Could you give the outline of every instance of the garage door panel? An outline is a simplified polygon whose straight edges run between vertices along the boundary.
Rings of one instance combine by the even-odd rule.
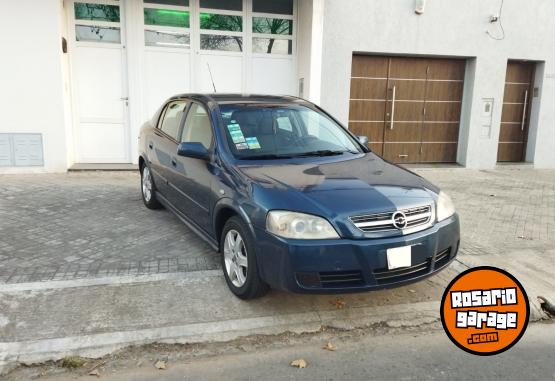
[[[426,92],[426,99],[432,101],[451,101],[453,100],[458,101],[462,100],[463,92],[463,88],[464,84],[461,82],[441,82],[428,82]]]
[[[370,150],[378,155],[383,156],[383,143],[377,142],[373,142],[368,144],[368,148],[370,148]]]
[[[459,134],[459,124],[430,123],[424,123],[422,126],[422,142],[457,142]]]
[[[420,157],[421,162],[437,163],[442,162],[456,162],[457,146],[457,142],[454,143],[422,143],[422,147]]]
[[[423,102],[395,102],[394,121],[408,121],[413,122],[418,121],[422,121],[424,104]],[[391,102],[389,102],[388,108],[388,112],[390,112]]]
[[[426,121],[456,122],[458,122],[460,118],[461,110],[461,103],[456,102],[454,103],[449,103],[444,102],[440,103],[426,103],[426,115],[425,117]]]
[[[407,58],[395,57],[391,58],[390,71],[390,78],[394,79],[397,78],[403,78],[415,80],[416,79],[426,80],[428,63],[428,61],[417,58]]]
[[[435,80],[458,81],[463,82],[465,74],[466,61],[458,61],[443,59],[432,59],[434,60],[429,60],[428,65],[429,68],[428,77],[429,80]]]
[[[402,122],[394,124],[394,129],[388,127],[385,131],[385,142],[420,142],[421,136],[421,123],[411,123]]]
[[[522,130],[521,124],[513,123],[503,123],[501,124],[499,141],[504,142],[520,142],[524,141],[525,131]]]
[[[355,100],[350,100],[350,110],[349,121],[383,121],[385,112],[385,102],[374,102]]]
[[[353,58],[351,74],[352,77],[362,77],[383,78],[387,78],[388,72],[388,58],[386,57],[371,56],[359,55],[354,55]]]
[[[419,58],[354,56],[353,61],[353,76],[370,76],[374,78],[363,83],[359,78],[351,78],[350,129],[358,135],[367,135],[371,142],[370,147],[377,153],[382,153],[386,159],[400,163],[435,162],[455,162],[456,158],[466,62],[462,60]],[[353,99],[381,100],[379,102],[353,101]],[[395,102],[393,102],[393,88],[395,88]],[[381,107],[371,103],[381,103]],[[393,126],[390,122],[393,114]]]
[[[420,143],[413,143],[409,144],[405,143],[393,143],[385,142],[383,156],[387,160],[389,160],[398,163],[416,163],[420,162]]]
[[[522,160],[522,154],[524,147],[524,143],[518,142],[513,142],[509,143],[500,143],[498,147],[498,152],[497,161],[502,162],[518,162]]]
[[[354,78],[351,80],[350,99],[386,99],[387,93],[387,79],[372,79]]]
[[[425,81],[419,81],[393,80],[389,80],[389,99],[392,99],[392,90],[395,85],[395,98],[397,101],[410,100],[424,100],[426,96],[426,85]]]
[[[523,111],[523,105],[521,104],[505,104],[503,105],[502,114],[502,122],[512,122],[519,123],[522,121]]]
[[[349,122],[349,130],[356,135],[361,136],[367,136],[370,142],[383,142],[384,122]]]

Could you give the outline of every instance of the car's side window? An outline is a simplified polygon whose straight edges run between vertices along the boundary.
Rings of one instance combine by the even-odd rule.
[[[178,136],[178,132],[182,116],[187,104],[186,100],[180,100],[172,102],[167,106],[162,118],[159,124],[159,128],[165,133],[177,141]]]
[[[198,142],[202,143],[204,147],[208,149],[211,147],[213,138],[213,132],[208,114],[205,108],[197,103],[193,103],[188,113],[182,133],[180,141],[183,142]]]

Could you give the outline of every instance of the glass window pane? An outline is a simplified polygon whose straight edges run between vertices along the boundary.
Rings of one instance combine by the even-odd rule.
[[[215,35],[201,34],[200,39],[200,43],[201,49],[206,50],[213,50],[234,51],[238,52],[242,51],[242,37],[231,36],[221,35]]]
[[[203,29],[213,30],[234,31],[242,31],[242,16],[221,15],[217,14],[204,13],[200,13],[200,28]]]
[[[89,41],[111,43],[120,43],[121,41],[120,28],[116,27],[103,27],[80,25],[76,25],[76,41]]]
[[[182,116],[186,106],[186,101],[175,101],[168,106],[164,115],[164,118],[160,127],[160,129],[171,137],[177,140],[178,131]]]
[[[253,52],[256,53],[282,54],[292,54],[292,40],[286,39],[281,39],[265,38],[253,37]]]
[[[187,118],[183,130],[181,138],[181,142],[200,142],[207,149],[211,148],[213,135],[210,120],[206,111],[205,108],[197,104],[193,104],[190,110],[187,114]]]
[[[242,11],[242,0],[200,0],[200,7],[203,8],[221,9],[226,10],[231,10]]]
[[[144,0],[144,3],[153,4],[169,5],[182,6],[189,6],[189,0]]]
[[[293,21],[291,20],[259,17],[253,17],[253,33],[275,34],[282,35],[292,35],[293,29]]]
[[[190,49],[190,38],[189,34],[169,31],[165,31],[145,30],[145,45],[150,46],[166,47],[183,48]]]
[[[274,0],[270,1],[266,0],[253,0],[253,12],[268,13],[293,15],[293,0]]]
[[[116,22],[120,22],[120,11],[119,6],[113,5],[108,5],[89,3],[75,3],[74,5],[75,19],[80,20],[92,20],[99,21]]]
[[[176,27],[182,27],[189,28],[189,12],[187,11],[172,10],[166,9],[162,9],[144,8],[144,21],[145,25],[154,25]]]

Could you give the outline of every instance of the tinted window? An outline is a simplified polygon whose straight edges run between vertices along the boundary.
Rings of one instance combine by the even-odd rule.
[[[200,7],[203,8],[222,9],[227,10],[231,10],[242,11],[242,0],[200,0]]]
[[[170,103],[167,107],[160,125],[159,128],[168,135],[173,138],[177,140],[178,132],[179,127],[182,116],[186,106],[186,101],[177,101]]]
[[[187,117],[181,138],[181,142],[201,142],[205,148],[209,149],[212,143],[213,134],[209,117],[205,108],[202,106],[195,103],[191,107],[187,115]]]
[[[189,0],[144,0],[144,3],[157,4],[167,5],[184,6],[188,6],[189,4]]]
[[[268,13],[293,15],[293,0],[274,0],[270,1],[266,0],[253,0],[253,12]]]
[[[233,152],[236,157],[245,158],[263,155],[294,156],[325,154],[342,154],[346,152],[361,152],[361,148],[349,134],[339,125],[324,114],[301,105],[287,104],[276,105],[261,103],[252,105],[236,104],[220,105],[220,108],[228,142]]]

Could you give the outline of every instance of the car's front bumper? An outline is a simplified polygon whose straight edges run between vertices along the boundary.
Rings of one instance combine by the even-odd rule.
[[[396,287],[422,279],[439,271],[448,265],[455,257],[459,248],[460,236],[459,220],[456,214],[426,230],[405,236],[382,239],[355,240],[351,239],[323,240],[291,240],[279,238],[261,229],[255,229],[257,248],[257,257],[260,275],[272,288],[305,293],[329,293],[354,292]],[[408,245],[412,246],[412,267],[388,270],[386,249]]]

